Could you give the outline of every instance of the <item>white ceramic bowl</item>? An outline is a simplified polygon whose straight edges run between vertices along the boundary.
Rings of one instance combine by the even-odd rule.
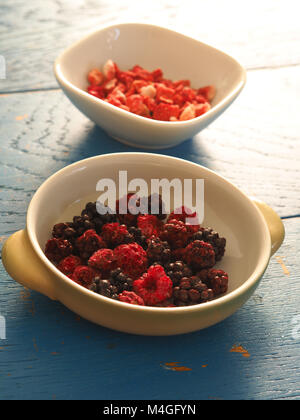
[[[246,73],[243,67],[235,60],[226,54],[212,47],[193,39],[168,29],[152,25],[136,23],[114,25],[100,29],[92,33],[70,47],[57,58],[54,67],[55,76],[62,89],[71,101],[80,111],[106,131],[109,135],[126,144],[147,149],[154,149],[172,147],[193,136],[206,127],[222,113],[233,101],[241,91],[246,81]],[[121,69],[127,70],[137,64],[149,70],[161,67],[166,77],[173,80],[184,79],[190,79],[192,87],[196,88],[213,84],[216,88],[216,95],[213,101],[211,110],[201,116],[191,120],[179,122],[168,122],[149,119],[128,112],[103,101],[87,93],[87,74],[93,68],[102,66],[109,59],[115,61]]]
[[[270,256],[279,248],[284,236],[283,224],[275,212],[263,203],[257,205],[231,183],[215,173],[194,163],[171,157],[145,153],[119,153],[93,157],[75,163],[62,169],[46,180],[34,195],[28,209],[26,229],[15,233],[5,242],[2,253],[2,261],[9,274],[18,282],[61,302],[70,309],[84,318],[109,328],[131,333],[150,335],[167,335],[185,333],[201,329],[219,322],[232,314],[247,301],[257,286],[268,264]],[[50,238],[53,225],[59,221],[66,221],[79,212],[91,198],[97,199],[96,185],[100,178],[110,178],[118,182],[118,174],[121,169],[128,171],[128,180],[135,178],[143,178],[150,184],[151,178],[205,179],[205,215],[203,226],[211,226],[227,239],[226,254],[218,265],[230,274],[229,290],[225,295],[209,302],[190,307],[162,308],[137,306],[113,300],[97,294],[75,283],[57,269],[46,257],[43,251],[46,241]]]

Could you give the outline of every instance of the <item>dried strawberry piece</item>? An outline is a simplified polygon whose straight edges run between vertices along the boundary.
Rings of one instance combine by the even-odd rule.
[[[155,99],[148,96],[144,96],[143,99],[144,103],[147,107],[152,114],[157,106]]]
[[[139,215],[137,219],[137,224],[138,228],[142,231],[142,234],[149,238],[153,235],[158,236],[160,231],[161,231],[163,225],[161,219],[160,221],[156,215],[145,214],[147,215]]]
[[[197,94],[195,98],[194,104],[195,103],[200,104],[203,104],[207,102],[206,98],[203,95]]]
[[[118,299],[122,302],[144,306],[145,304],[143,299],[135,293],[131,291],[124,291],[118,295]]]
[[[90,85],[99,85],[102,83],[103,79],[103,75],[99,69],[92,69],[88,74],[87,78]]]
[[[82,264],[81,258],[77,256],[71,255],[70,255],[61,260],[57,268],[63,273],[68,276],[71,276],[73,273],[76,267]]]
[[[156,101],[159,102],[163,102],[173,104],[173,99],[175,92],[175,91],[173,88],[167,87],[163,84],[160,83],[156,85]]]
[[[103,67],[103,74],[106,79],[108,81],[114,78],[116,74],[116,67],[114,63],[110,58],[109,60],[107,60]]]
[[[184,108],[181,113],[179,117],[180,122],[181,121],[184,121],[192,119],[196,117],[196,113],[195,106],[196,105],[190,104]]]
[[[143,98],[141,95],[136,94],[129,96],[127,99],[127,105],[132,113],[143,116],[149,116],[150,114],[149,110],[145,104],[144,103]]]
[[[103,86],[98,86],[92,85],[87,88],[88,93],[101,99],[104,99],[105,97],[104,89]]]
[[[103,86],[104,90],[108,92],[110,92],[116,87],[117,83],[117,79],[115,78],[108,80]]]
[[[160,82],[162,80],[163,74],[162,70],[159,68],[158,68],[152,71],[152,77],[154,82]]]
[[[160,104],[156,106],[153,112],[153,118],[157,120],[168,121],[169,121],[171,117],[179,118],[178,117],[180,109],[178,105],[171,105],[163,103],[160,103]]]
[[[215,95],[216,90],[214,86],[212,85],[208,85],[210,86],[207,86],[200,88],[197,90],[197,94],[203,95],[205,97],[206,101],[211,102]]]
[[[158,265],[150,267],[147,272],[142,277],[137,280],[133,281],[133,289],[135,293],[142,297],[146,305],[155,305],[168,299],[172,296],[173,285],[172,281],[166,274],[162,266]]]
[[[146,86],[142,86],[140,89],[140,94],[144,97],[155,98],[156,94],[156,88],[151,84],[147,84]]]
[[[122,272],[133,279],[137,278],[144,272],[145,272],[148,264],[147,255],[145,251],[141,246],[136,243],[129,243],[120,245],[114,249],[114,255],[116,262],[116,267],[121,268]]]
[[[196,93],[194,89],[188,87],[184,87],[180,92],[180,93],[182,96],[184,101],[187,102],[191,102],[195,99],[196,95]]]
[[[206,102],[202,104],[195,105],[195,117],[201,116],[202,115],[207,112],[207,111],[211,109],[210,103]]]
[[[148,81],[153,81],[153,77],[151,73],[147,70],[143,69],[141,66],[137,65],[132,68],[132,72],[134,72],[138,78]]]
[[[177,80],[173,82],[173,87],[174,87],[176,91],[182,90],[185,87],[190,87],[190,80],[184,79],[186,80]]]

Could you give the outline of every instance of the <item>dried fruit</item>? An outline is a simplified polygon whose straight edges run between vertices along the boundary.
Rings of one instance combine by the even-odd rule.
[[[126,71],[121,71],[116,64],[110,58],[103,66],[102,71],[98,69],[93,69],[89,72],[87,77],[89,84],[87,91],[92,95],[122,109],[143,117],[163,121],[185,121],[199,116],[206,112],[210,109],[210,102],[213,98],[215,94],[215,86],[207,86],[197,89],[191,88],[189,80],[180,80],[174,81],[164,78],[161,68],[156,69],[151,72],[137,65]]]
[[[172,292],[173,284],[170,278],[166,274],[162,266],[158,265],[150,267],[146,273],[139,279],[133,282],[133,289],[135,293],[142,297],[146,305],[154,305],[160,302],[164,301],[172,296]]]
[[[121,293],[120,293],[118,297],[121,302],[125,302],[127,303],[139,305],[144,306],[144,302],[142,298],[135,293],[131,291],[125,291]]]
[[[208,268],[212,267],[215,263],[215,253],[212,245],[208,243],[203,241],[195,240],[188,245],[185,249],[184,256],[186,263],[194,269],[199,270],[202,268]]]
[[[116,267],[122,268],[122,271],[133,279],[137,278],[144,272],[145,272],[148,264],[147,255],[145,251],[141,246],[136,243],[132,243],[128,244],[124,244],[120,245],[114,249],[114,255],[116,263]]]

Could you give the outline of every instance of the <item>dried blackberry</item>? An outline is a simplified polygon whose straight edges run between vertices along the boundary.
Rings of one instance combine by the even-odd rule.
[[[174,262],[168,263],[165,267],[165,271],[168,277],[170,277],[172,281],[174,286],[178,286],[182,278],[192,276],[192,272],[188,265],[186,264],[182,261],[176,261]]]
[[[213,269],[204,269],[197,273],[197,274],[202,281],[210,288],[211,288],[216,296],[227,292],[228,288],[228,275],[225,271],[221,270]]]
[[[65,222],[67,223],[59,223],[54,225],[52,231],[52,236],[53,238],[62,239],[66,239],[72,242],[75,239],[76,235],[76,231],[74,228],[74,224],[70,222]]]
[[[210,243],[198,240],[195,240],[189,244],[185,249],[183,258],[186,263],[194,270],[199,270],[203,268],[210,268],[214,266],[215,262],[215,253],[213,247]]]
[[[200,278],[196,276],[192,276],[190,277],[183,277],[180,282],[179,285],[174,287],[173,292],[173,296],[174,302],[176,306],[188,306],[197,304],[205,302],[214,299],[214,293],[212,289],[208,288],[208,286],[200,280]]]
[[[147,250],[148,245],[146,236],[144,235],[143,234],[141,230],[137,227],[131,226],[132,227],[128,227],[128,229],[129,235],[126,237],[124,242],[128,243],[135,242],[139,244],[144,250]]]
[[[169,246],[168,242],[160,240],[157,236],[152,236],[148,241],[147,256],[149,265],[152,265],[153,262],[158,263],[164,266],[166,264],[171,261],[171,250]]]
[[[118,293],[122,293],[124,291],[131,291],[132,289],[133,280],[128,276],[122,272],[123,271],[119,268],[118,268],[110,272],[110,280],[113,285],[117,288],[118,292]]]
[[[105,242],[102,238],[102,237],[97,234],[95,230],[91,229],[86,231],[85,230],[84,234],[77,238],[76,243],[76,248],[80,256],[83,260],[88,260],[91,256],[93,254],[100,249],[104,248],[108,248]]]
[[[215,252],[215,260],[218,261],[223,257],[225,252],[226,240],[224,237],[220,237],[218,233],[211,228],[200,228],[199,232],[194,233],[189,240],[189,242],[194,242],[192,241],[198,240],[210,243],[213,247]]]
[[[89,286],[89,290],[107,297],[118,300],[118,291],[117,287],[113,285],[110,281],[106,279],[102,279],[101,280],[99,276],[96,276],[93,281],[91,285]]]
[[[109,207],[105,206],[100,203],[92,202],[88,202],[83,210],[82,209],[81,215],[84,219],[89,221],[93,227],[90,228],[95,229],[98,234],[102,233],[101,232],[102,227],[104,224],[116,222],[117,218],[115,214],[113,214],[109,213]],[[99,213],[100,209],[101,208],[105,210],[105,214],[101,214]]]

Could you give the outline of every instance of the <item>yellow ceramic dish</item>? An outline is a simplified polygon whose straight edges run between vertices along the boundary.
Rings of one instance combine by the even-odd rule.
[[[62,169],[46,180],[36,192],[28,208],[26,228],[14,234],[5,242],[2,253],[2,261],[9,275],[21,284],[57,300],[82,317],[106,327],[125,332],[148,335],[170,335],[191,332],[216,324],[231,315],[246,302],[259,284],[271,256],[280,246],[284,238],[284,227],[278,215],[266,204],[249,198],[230,182],[212,171],[191,162],[163,155],[143,153],[118,153],[93,157],[77,162]],[[57,269],[46,257],[43,251],[45,243],[51,234],[52,226],[66,213],[66,209],[74,215],[76,209],[84,206],[88,197],[97,198],[96,185],[100,178],[110,178],[117,181],[118,173],[122,169],[128,171],[128,179],[143,178],[149,183],[154,178],[204,179],[205,189],[204,226],[211,226],[227,239],[226,255],[218,265],[230,274],[229,292],[215,300],[195,306],[171,308],[144,307],[116,301],[94,293],[75,283]]]

